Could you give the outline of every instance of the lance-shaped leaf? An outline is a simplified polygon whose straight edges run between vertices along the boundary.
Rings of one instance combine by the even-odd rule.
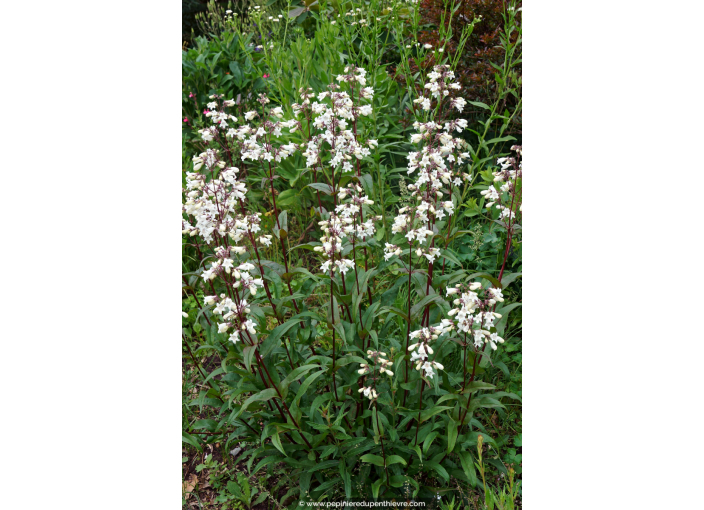
[[[360,461],[370,463],[375,465],[383,467],[384,465],[383,457],[377,455],[371,454],[367,454],[360,457]]]
[[[312,183],[307,186],[307,187],[311,187],[328,195],[332,195],[332,188],[329,184],[321,183]]]
[[[448,427],[447,432],[448,432],[447,453],[451,453],[454,448],[458,435],[458,426],[456,422],[450,418],[448,423]]]
[[[294,381],[301,377],[310,371],[316,368],[320,368],[320,366],[315,364],[310,364],[308,365],[304,365],[295,369],[283,380],[279,386],[279,388],[285,398],[289,385]]]
[[[271,436],[272,444],[280,451],[285,455],[283,456],[287,456],[282,444],[281,441],[280,437],[278,432],[277,432]]]
[[[446,406],[435,406],[435,407],[422,411],[420,417],[420,421],[421,423],[425,421],[431,417],[445,410],[453,409],[452,407]]]
[[[245,401],[235,417],[235,418],[241,415],[241,413],[245,411],[249,405],[255,402],[262,402],[267,401],[277,396],[276,389],[272,388],[268,388],[256,394],[251,396]]]
[[[460,393],[467,394],[471,394],[481,390],[488,390],[496,388],[494,385],[481,381],[474,381],[466,386],[464,390]]]
[[[268,336],[261,344],[259,351],[261,357],[263,358],[267,356],[274,348],[278,346],[281,338],[284,334],[294,326],[300,323],[300,319],[307,317],[312,317],[319,318],[318,314],[311,312],[303,312],[296,315],[270,332]]]

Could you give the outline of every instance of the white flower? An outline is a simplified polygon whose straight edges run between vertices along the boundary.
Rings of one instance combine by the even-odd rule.
[[[491,288],[487,289],[487,292],[490,293],[495,301],[502,302],[504,301],[502,293],[500,289],[496,288]]]
[[[371,400],[375,400],[378,396],[377,392],[371,387],[363,387],[358,390],[359,393],[363,393],[365,397],[369,398]]]
[[[497,333],[493,333],[489,335],[489,340],[488,340],[493,350],[497,349],[496,343],[504,343],[504,339],[498,336]]]
[[[233,262],[232,259],[227,258],[223,260],[222,266],[229,275],[233,266]]]
[[[250,334],[255,334],[256,330],[253,328],[257,325],[252,320],[248,320],[242,325],[241,329],[244,330],[246,329]]]

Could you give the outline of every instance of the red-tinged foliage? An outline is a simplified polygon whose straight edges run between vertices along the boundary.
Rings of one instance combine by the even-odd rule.
[[[502,66],[504,59],[504,51],[500,45],[504,22],[503,15],[506,3],[501,0],[462,0],[459,8],[452,17],[452,38],[445,43],[445,54],[454,55],[457,50],[463,26],[475,19],[481,17],[481,21],[474,25],[474,29],[465,46],[456,70],[456,75],[463,88],[458,94],[470,101],[479,101],[490,105],[496,100],[497,86],[494,76],[495,70],[490,63]],[[418,35],[418,42],[431,45],[435,48],[443,46],[438,29],[445,7],[443,0],[421,0],[421,15],[423,25],[434,25],[431,29],[421,31]],[[420,68],[428,70],[436,63],[431,52],[424,60],[412,62],[411,69],[414,73]],[[509,98],[504,107],[512,106]],[[517,70],[520,77],[522,73],[519,66]]]

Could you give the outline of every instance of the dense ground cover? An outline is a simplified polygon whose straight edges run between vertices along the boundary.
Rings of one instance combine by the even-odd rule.
[[[298,506],[299,500],[422,498],[441,506],[512,508],[520,503],[521,453],[521,156],[520,9],[501,2],[433,3],[373,1],[253,4],[237,10],[213,6],[201,22],[207,37],[196,37],[183,53],[183,444],[184,506],[218,508]]]

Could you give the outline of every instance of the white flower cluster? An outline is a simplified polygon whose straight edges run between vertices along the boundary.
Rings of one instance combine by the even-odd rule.
[[[503,343],[504,339],[489,330],[494,326],[494,320],[502,318],[501,314],[492,311],[495,304],[504,301],[501,289],[491,287],[485,290],[483,300],[475,291],[481,289],[481,283],[474,282],[469,285],[458,284],[454,287],[447,287],[447,295],[460,295],[452,301],[455,306],[447,315],[455,318],[457,329],[473,336],[474,345],[478,348],[482,348],[485,342],[489,342],[493,350],[497,350],[497,343]]]
[[[386,358],[387,354],[383,352],[368,350],[367,353],[367,357],[373,362],[370,364],[360,364],[361,368],[357,371],[361,375],[372,375],[371,380],[375,382],[377,378],[375,373],[384,374],[390,377],[395,374],[387,368],[394,363]],[[357,391],[373,401],[378,397],[378,394],[373,386],[364,386]]]
[[[436,340],[439,336],[452,330],[453,326],[452,322],[444,318],[439,325],[434,327],[430,326],[410,333],[410,338],[419,340],[410,346],[407,351],[411,352],[411,361],[416,363],[416,370],[425,372],[425,376],[431,380],[434,376],[435,370],[443,370],[444,366],[437,362],[428,360],[428,355],[433,354],[433,349],[429,346],[430,342]]]
[[[346,236],[353,222],[352,218],[348,217],[337,216],[335,213],[331,213],[329,219],[318,222],[325,234],[320,240],[323,245],[314,247],[314,251],[321,252],[329,258],[320,268],[325,273],[332,273],[336,270],[344,274],[350,269],[354,267],[353,261],[346,259],[335,260],[335,254],[342,252],[342,238]]]
[[[214,235],[223,235],[228,229],[230,219],[239,201],[244,198],[247,191],[245,183],[237,180],[238,168],[228,167],[224,161],[220,159],[219,153],[211,148],[193,158],[194,172],[186,172],[186,200],[182,208],[187,215],[194,218],[195,224],[182,220],[182,232],[191,236],[201,235],[206,243],[212,243]],[[220,174],[207,182],[205,175],[199,172],[205,165],[205,173]]]
[[[283,111],[281,107],[276,107],[269,110],[262,123],[257,127],[248,125],[244,125],[236,129],[232,128],[227,131],[226,137],[235,138],[242,142],[242,160],[263,161],[269,162],[273,161],[280,162],[289,157],[298,150],[298,146],[292,143],[275,146],[273,142],[273,137],[277,138],[281,136],[283,128],[295,128],[299,122],[293,119],[286,121],[279,120],[283,117]],[[245,121],[251,121],[260,115],[255,111],[245,112]],[[259,102],[263,105],[269,103],[269,99],[260,94]]]
[[[384,252],[385,252],[384,257],[384,259],[388,261],[391,257],[395,256],[399,256],[402,254],[402,250],[397,246],[389,243],[385,243]]]
[[[455,76],[449,65],[436,65],[428,75],[429,82],[424,85],[424,89],[428,91],[429,95],[425,97],[425,90],[423,95],[414,100],[414,103],[420,104],[422,109],[426,111],[431,110],[432,101],[431,98],[440,99],[450,95],[450,90],[461,90],[461,84],[452,81]],[[461,112],[466,104],[465,100],[461,98],[454,98],[450,100],[450,105]],[[425,45],[427,50],[431,47],[429,45]]]
[[[460,169],[465,161],[470,158],[469,152],[463,152],[467,144],[463,139],[453,137],[454,132],[460,133],[469,125],[465,119],[456,119],[439,124],[431,120],[427,122],[415,122],[414,126],[417,132],[411,135],[411,143],[423,145],[420,150],[408,153],[408,174],[417,174],[415,182],[407,186],[410,195],[416,199],[418,204],[400,208],[392,226],[392,233],[404,233],[410,244],[417,241],[418,245],[422,245],[435,234],[433,227],[437,221],[455,213],[455,206],[452,200],[442,200],[450,188],[463,184],[461,177],[468,179],[468,174],[461,174]],[[449,82],[454,78],[454,74],[447,65],[437,65],[428,76],[430,81],[424,86],[430,96],[423,96],[414,101],[421,104],[425,110],[430,110],[434,99],[439,105],[451,90],[460,89],[460,84]],[[416,248],[416,254],[427,258],[431,263],[441,254],[433,245],[428,249]],[[464,102],[452,99],[451,104],[461,111]],[[387,250],[387,259],[394,250]]]
[[[240,339],[240,335],[247,333],[252,336],[256,333],[254,321],[246,318],[246,314],[251,313],[247,300],[243,299],[236,303],[224,294],[218,296],[205,296],[204,301],[206,305],[216,305],[213,311],[213,315],[221,315],[223,321],[218,326],[218,333],[225,333],[229,330],[234,328],[229,338],[233,343],[237,343]]]
[[[500,170],[493,172],[495,183],[501,183],[498,191],[493,185],[484,191],[480,192],[488,201],[485,207],[490,208],[495,205],[500,212],[500,219],[507,222],[515,218],[515,212],[511,207],[511,200],[505,201],[501,198],[504,192],[515,196],[517,179],[522,177],[522,162],[519,157],[523,154],[521,146],[514,146],[510,148],[517,153],[518,157],[502,157],[497,160],[497,164],[501,166]],[[522,210],[520,205],[518,210]]]
[[[328,91],[319,93],[316,101],[311,104],[310,100],[314,97],[310,90],[301,92],[303,100],[301,104],[293,104],[293,110],[296,115],[310,111],[313,116],[312,126],[323,132],[310,138],[303,153],[307,160],[307,167],[313,167],[321,164],[323,149],[327,146],[331,157],[329,164],[335,169],[341,167],[344,172],[353,172],[352,161],[362,159],[371,154],[370,147],[376,147],[376,140],[371,140],[365,145],[358,142],[357,137],[349,122],[355,123],[360,116],[371,116],[373,107],[369,104],[356,104],[348,92],[340,90],[340,85],[331,84]],[[345,74],[336,76],[337,82],[346,83],[353,91],[355,86],[362,87],[359,95],[362,99],[369,100],[373,99],[373,89],[366,86],[366,71],[362,68],[345,67]]]
[[[245,298],[247,291],[253,298],[265,284],[260,275],[254,275],[255,265],[247,261],[250,245],[254,246],[256,233],[260,231],[261,213],[245,214],[244,204],[248,190],[243,180],[238,180],[239,169],[232,165],[232,151],[228,143],[228,138],[239,143],[243,159],[275,160],[279,161],[298,148],[292,145],[275,148],[269,142],[268,134],[274,135],[288,124],[276,121],[264,120],[264,131],[246,125],[235,129],[229,123],[239,121],[236,117],[227,113],[226,109],[235,105],[235,100],[222,100],[222,96],[212,95],[206,115],[214,124],[200,131],[206,150],[193,158],[193,171],[186,174],[186,199],[183,205],[183,211],[190,220],[182,219],[182,232],[192,237],[199,235],[204,244],[198,245],[204,249],[211,247],[215,260],[202,272],[201,277],[214,292],[214,280],[225,286],[227,293],[205,297],[206,304],[216,305],[212,314],[222,316],[222,321],[218,325],[219,332],[223,333],[234,330],[229,339],[237,343],[245,334],[250,344],[255,341],[256,323],[246,316],[251,311]],[[271,235],[261,235],[258,241],[267,246],[271,244]],[[255,117],[256,113],[249,112],[244,116],[248,121]],[[270,113],[276,117],[281,111],[275,108]]]
[[[373,220],[375,219],[379,220],[382,218],[369,218],[363,222],[363,211],[362,207],[365,205],[372,205],[375,203],[365,195],[362,187],[354,183],[350,183],[347,188],[341,188],[338,193],[339,199],[350,199],[336,207],[336,212],[340,217],[345,218],[352,219],[352,224],[345,227],[345,231],[349,237],[355,240],[364,240],[368,237],[373,236],[376,231]]]

